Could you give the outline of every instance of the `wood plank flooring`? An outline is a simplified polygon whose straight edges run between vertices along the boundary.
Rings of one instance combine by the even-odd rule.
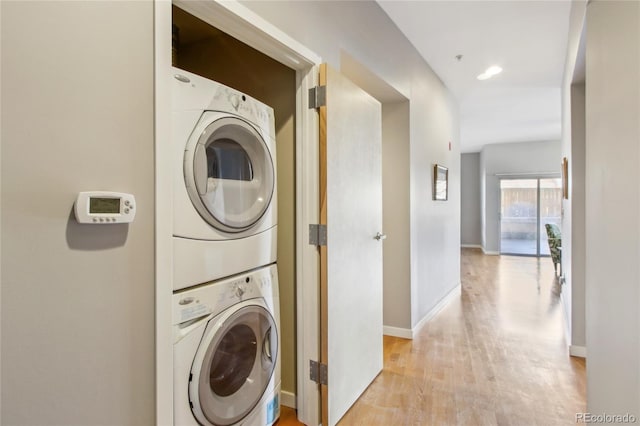
[[[279,426],[292,426],[303,425],[303,423],[299,422],[297,419],[296,411],[293,409],[288,407],[282,406],[281,408],[280,417],[276,424],[274,425]]]
[[[462,249],[462,294],[460,299],[453,302],[420,330],[416,339],[408,340],[384,336],[384,370],[340,421],[339,426],[360,425],[535,425],[547,426],[575,424],[575,414],[586,410],[586,380],[584,359],[570,357],[564,339],[560,287],[554,277],[551,259],[508,256],[485,256],[477,249]],[[289,422],[280,422],[279,426],[298,424],[294,418]]]

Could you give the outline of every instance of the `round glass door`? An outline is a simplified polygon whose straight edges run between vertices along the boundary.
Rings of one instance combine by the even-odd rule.
[[[197,397],[200,410],[194,410],[194,415],[202,424],[231,425],[246,417],[261,399],[272,376],[276,363],[278,339],[274,319],[267,310],[260,306],[252,305],[240,309],[228,318],[221,320],[212,320],[207,326],[204,339],[198,351],[206,350],[201,366],[194,365],[192,372],[193,380],[190,385],[190,401]]]
[[[250,228],[263,216],[270,204],[274,189],[275,177],[273,162],[268,148],[262,137],[252,125],[238,118],[226,117],[214,121],[207,126],[197,140],[190,143],[185,151],[185,182],[191,200],[203,219],[216,228],[228,232],[240,232]]]

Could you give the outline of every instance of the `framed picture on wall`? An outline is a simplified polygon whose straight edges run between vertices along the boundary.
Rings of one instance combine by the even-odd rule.
[[[440,201],[446,201],[448,198],[448,168],[441,165],[436,164],[434,165],[433,180],[433,200]]]

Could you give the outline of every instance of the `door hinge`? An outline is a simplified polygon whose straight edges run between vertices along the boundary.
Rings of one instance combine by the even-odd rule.
[[[326,225],[310,224],[309,227],[309,244],[316,246],[327,246],[327,229]]]
[[[309,89],[309,109],[316,109],[326,105],[326,86],[317,86]]]
[[[322,385],[328,385],[328,369],[326,364],[319,363],[310,359],[310,380]]]

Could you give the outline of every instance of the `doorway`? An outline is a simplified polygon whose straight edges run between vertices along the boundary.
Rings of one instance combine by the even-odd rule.
[[[295,354],[318,354],[318,308],[312,303],[318,299],[318,249],[307,243],[309,223],[317,223],[319,193],[317,180],[318,146],[318,123],[317,112],[308,109],[308,89],[317,83],[317,66],[321,61],[318,56],[236,2],[196,2],[180,0],[170,2],[155,1],[155,53],[156,191],[156,366],[156,418],[161,419],[173,419],[173,340],[171,329],[165,325],[171,322],[171,293],[165,290],[171,287],[173,243],[171,236],[173,219],[171,190],[173,173],[172,165],[171,92],[170,80],[171,70],[173,5],[206,23],[187,31],[179,31],[173,45],[177,40],[178,56],[190,63],[178,64],[183,67],[198,66],[196,45],[207,44],[200,36],[200,29],[209,34],[210,26],[258,51],[287,68],[287,92],[279,92],[275,86],[242,88],[246,92],[251,91],[256,99],[271,91],[293,95],[295,112],[282,122],[282,129],[293,129],[293,138],[286,141],[290,148],[285,160],[278,161],[279,177],[290,177],[278,181],[294,188],[293,199],[279,213],[289,212],[289,218],[280,221],[295,224],[291,235],[286,237],[290,246],[293,237],[293,256],[286,256],[292,263],[287,269],[293,271],[296,287],[281,285],[280,298],[282,302],[285,291],[288,295],[295,322],[282,347],[289,346],[290,361],[289,376],[296,393],[283,394],[283,403],[297,406],[299,419],[308,424],[319,424],[318,384],[308,379],[308,359],[295,358]],[[228,75],[209,75],[207,69],[198,69],[212,79],[236,78]],[[309,306],[306,310],[293,311],[295,305]],[[286,153],[278,141],[278,154]],[[284,189],[278,200],[284,201]],[[264,104],[275,103],[265,98]],[[228,86],[239,82],[227,81]],[[226,72],[227,68],[215,71]]]
[[[287,406],[295,406],[296,382],[295,296],[296,226],[295,220],[296,138],[296,71],[233,37],[182,8],[172,5],[172,21],[175,38],[172,51],[174,66],[225,85],[248,95],[273,108],[275,119],[275,136],[276,152],[274,174],[258,181],[274,181],[277,174],[277,255],[279,288],[281,304],[279,328],[282,340],[281,356],[283,365],[282,374],[282,403]],[[247,173],[255,171],[248,168]]]
[[[500,254],[535,256],[550,256],[545,225],[549,223],[561,226],[562,193],[561,184],[561,179],[556,177],[548,178],[535,177],[537,178],[504,178],[500,180],[500,194],[501,198],[500,215]]]

